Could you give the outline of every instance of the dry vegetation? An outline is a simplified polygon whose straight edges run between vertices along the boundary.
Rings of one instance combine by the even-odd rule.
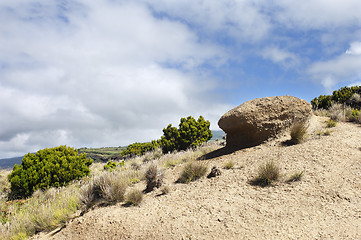
[[[293,144],[297,144],[301,143],[305,139],[307,132],[308,127],[306,123],[304,122],[296,122],[291,126],[290,133],[291,137],[291,141]]]
[[[29,199],[18,201],[7,202],[5,197],[10,188],[6,178],[9,171],[0,172],[1,193],[0,204],[1,211],[0,220],[0,239],[23,239],[42,231],[50,231],[62,225],[71,219],[87,213],[90,209],[97,209],[102,206],[116,205],[124,209],[125,206],[141,206],[128,209],[133,210],[142,208],[149,198],[156,196],[177,193],[178,189],[188,185],[176,184],[174,182],[189,183],[205,176],[209,170],[209,160],[198,160],[204,155],[221,147],[220,142],[213,142],[195,149],[167,154],[163,154],[158,150],[148,153],[141,157],[137,156],[126,161],[124,166],[118,166],[112,171],[104,170],[104,163],[94,163],[91,167],[91,175],[66,187],[57,189],[51,188],[44,192],[40,191],[35,192]],[[290,155],[288,167],[284,166],[287,161],[276,156],[268,157],[274,153],[272,151],[261,158],[265,163],[259,165],[258,159],[248,158],[248,162],[258,162],[254,165],[259,169],[250,168],[248,163],[238,161],[236,154],[219,162],[220,167],[234,170],[224,172],[238,176],[232,178],[238,187],[242,179],[246,179],[245,184],[256,189],[261,192],[271,188],[261,188],[270,185],[280,188],[286,188],[282,185],[300,188],[297,182],[313,176],[317,178],[317,174],[310,171],[307,165],[294,160],[298,155]],[[336,121],[322,120],[322,129],[315,129],[313,135],[327,135],[328,128]],[[302,132],[300,139],[304,140],[304,126],[296,132]],[[304,144],[306,149],[309,143],[316,138],[312,138]],[[277,165],[275,161],[267,161],[267,159],[277,159]],[[236,164],[243,167],[234,168]],[[311,159],[306,159],[307,161],[316,162]],[[224,189],[232,189],[227,185]],[[293,151],[298,148],[288,148]],[[256,152],[255,148],[249,153]],[[319,153],[312,153],[316,157]],[[333,126],[336,132],[338,127]],[[239,175],[241,170],[243,176]],[[256,174],[251,179],[252,174]]]
[[[10,171],[2,170],[0,173],[0,206],[1,210],[0,221],[0,239],[24,239],[38,232],[45,231],[50,231],[54,229],[80,214],[82,215],[90,209],[98,206],[111,205],[124,202],[124,206],[131,205],[138,206],[144,198],[143,191],[134,185],[145,180],[146,187],[145,192],[149,192],[162,186],[164,171],[170,167],[174,167],[185,162],[192,162],[191,166],[200,166],[194,161],[198,158],[220,147],[219,143],[215,142],[206,144],[198,148],[180,152],[176,152],[168,154],[162,154],[160,149],[129,159],[123,166],[119,165],[111,171],[104,169],[105,163],[94,163],[91,167],[91,176],[75,182],[65,187],[57,189],[51,188],[44,192],[40,190],[36,191],[31,197],[25,200],[7,201],[7,197],[10,187],[7,177]],[[170,186],[164,186],[161,190],[161,194],[167,194],[170,190]],[[201,177],[197,169],[192,177],[192,181]],[[205,175],[206,168],[201,173]]]
[[[256,185],[258,185],[264,187],[269,185],[273,182],[278,180],[280,176],[280,170],[278,165],[273,161],[268,161],[259,167],[257,176],[251,180],[251,184]]]

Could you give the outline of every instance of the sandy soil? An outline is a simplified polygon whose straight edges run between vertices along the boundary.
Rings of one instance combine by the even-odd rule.
[[[221,169],[222,175],[209,179],[205,178],[189,184],[175,184],[174,182],[179,173],[181,165],[167,172],[167,181],[172,190],[166,195],[157,196],[158,192],[148,193],[139,207],[124,207],[120,204],[114,206],[97,208],[71,221],[63,228],[47,234],[43,233],[36,236],[32,239],[193,239],[361,239],[361,125],[349,123],[340,123],[332,130],[331,136],[317,136],[316,132],[324,128],[326,118],[312,117],[308,140],[301,144],[287,147],[279,144],[290,137],[285,136],[256,147],[241,150],[209,160],[209,168],[217,165],[220,169],[225,161],[233,160],[237,165],[232,170]],[[257,173],[258,166],[268,160],[273,160],[280,166],[282,174],[281,180],[269,187],[252,186],[248,183]],[[294,171],[304,171],[304,176],[300,182],[287,183],[286,181]]]

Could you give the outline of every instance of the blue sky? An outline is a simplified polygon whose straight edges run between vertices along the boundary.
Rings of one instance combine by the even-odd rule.
[[[141,142],[159,138],[162,134],[162,129],[170,123],[177,125],[181,117],[202,115],[211,121],[211,129],[217,129],[217,120],[228,110],[248,100],[261,97],[289,94],[309,101],[313,98],[344,86],[359,84],[361,76],[361,1],[355,0],[306,0],[302,1],[236,0],[213,1],[191,0],[77,1],[1,0],[0,8],[0,158],[18,156],[41,149],[65,144],[69,146],[82,147],[122,146],[137,141]]]

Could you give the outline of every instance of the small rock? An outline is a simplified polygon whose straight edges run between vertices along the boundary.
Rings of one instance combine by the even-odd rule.
[[[210,174],[206,177],[209,178],[215,177],[221,175],[221,171],[216,167],[214,166],[211,170]]]

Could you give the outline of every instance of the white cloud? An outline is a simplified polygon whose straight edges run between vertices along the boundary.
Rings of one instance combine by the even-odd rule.
[[[348,50],[347,49],[345,53],[347,54],[354,55],[361,55],[361,42],[353,42],[350,44],[350,48]]]
[[[299,61],[298,57],[294,54],[286,50],[279,49],[278,47],[268,47],[264,49],[263,50],[261,54],[263,58],[268,59],[274,62],[275,63],[283,65],[285,67],[290,67],[298,64],[300,62]]]
[[[297,1],[279,0],[275,3],[269,3],[269,6],[276,12],[275,16],[279,23],[283,25],[287,25],[290,27],[298,27],[309,30],[310,29],[326,29],[335,31],[335,28],[341,27],[346,25],[349,26],[361,24],[361,15],[359,14],[361,7],[361,2],[358,0],[346,0],[342,1],[334,0],[311,0]]]
[[[190,24],[194,24],[198,27],[200,31],[204,31],[211,34],[217,34],[220,36],[225,34],[235,37],[237,41],[245,42],[252,41],[256,41],[260,40],[266,36],[270,30],[271,26],[267,15],[262,13],[262,1],[249,1],[245,0],[239,1],[228,0],[220,1],[211,1],[195,0],[189,1],[167,0],[152,1],[148,0],[143,1],[147,2],[154,10],[176,19],[181,19]]]
[[[330,90],[335,87],[337,83],[341,83],[354,82],[359,81],[361,77],[361,54],[357,51],[359,51],[359,42],[355,42],[350,44],[350,48],[342,54],[332,59],[325,61],[314,62],[308,70],[308,73],[316,80],[320,80],[325,87],[325,88]]]
[[[225,57],[219,47],[199,40],[197,35],[184,24],[172,20],[155,18],[147,7],[141,4],[108,2],[102,3],[85,1],[81,4],[70,2],[60,6],[52,2],[23,1],[17,2],[10,1],[0,3],[0,20],[8,23],[0,25],[0,109],[1,115],[0,140],[1,158],[62,144],[73,146],[116,146],[125,145],[135,141],[146,141],[160,137],[163,128],[169,123],[177,124],[181,117],[191,115],[196,117],[203,115],[212,121],[214,127],[220,115],[227,111],[229,106],[217,103],[207,92],[215,87],[211,80],[205,83],[201,76],[191,72],[203,63],[216,64]]]

